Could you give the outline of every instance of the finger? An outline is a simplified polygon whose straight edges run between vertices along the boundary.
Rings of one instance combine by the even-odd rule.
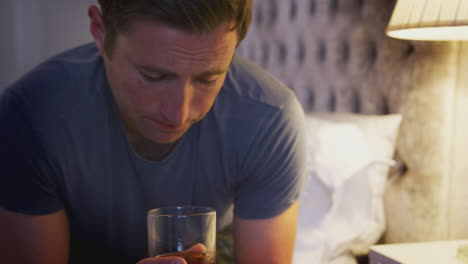
[[[150,258],[146,258],[138,262],[137,264],[187,264],[187,263],[183,258],[179,257],[172,256],[168,256],[166,257],[160,257]]]
[[[193,252],[202,253],[206,252],[206,246],[200,243],[196,244],[186,251]]]

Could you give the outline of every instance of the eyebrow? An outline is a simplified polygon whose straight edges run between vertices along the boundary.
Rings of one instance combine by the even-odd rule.
[[[146,71],[146,72],[155,73],[172,76],[177,76],[178,74],[169,70],[154,66],[150,65],[143,65],[135,64],[135,65],[138,69]],[[222,74],[227,72],[227,70],[208,70],[210,71],[202,72],[203,73],[196,75],[200,77],[206,76],[210,76]]]

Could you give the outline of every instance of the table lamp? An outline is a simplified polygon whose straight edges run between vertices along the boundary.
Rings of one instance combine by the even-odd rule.
[[[388,36],[401,39],[442,41],[443,40],[468,40],[468,0],[398,0],[394,10],[389,24],[386,30]]]

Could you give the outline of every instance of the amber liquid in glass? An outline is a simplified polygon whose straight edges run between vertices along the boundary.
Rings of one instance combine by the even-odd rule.
[[[184,258],[188,264],[215,264],[215,252],[207,252],[203,253],[186,251],[182,251],[180,252],[168,253],[160,255],[157,257],[162,257],[175,256]]]

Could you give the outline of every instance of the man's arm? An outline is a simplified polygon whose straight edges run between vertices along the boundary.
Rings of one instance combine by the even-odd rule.
[[[254,264],[258,263],[281,264],[287,264],[292,262],[292,258],[294,246],[297,221],[298,207],[298,201],[292,205],[284,212],[278,216],[269,219],[255,220],[248,220],[237,217],[234,220],[234,245],[236,264]]]
[[[69,233],[68,220],[64,209],[54,213],[46,215],[33,216],[16,213],[0,208],[0,263],[30,264],[64,264],[68,263],[69,247]]]

